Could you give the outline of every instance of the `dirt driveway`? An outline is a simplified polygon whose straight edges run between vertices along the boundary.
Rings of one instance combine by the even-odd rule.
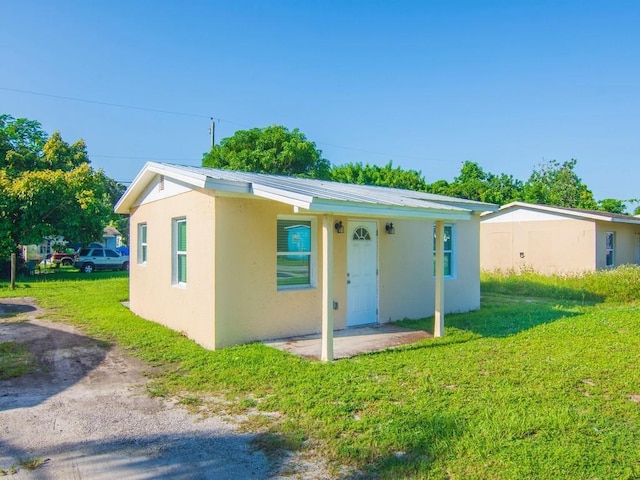
[[[40,371],[17,378],[0,381],[0,472],[11,473],[10,468],[17,465],[17,471],[8,478],[59,479],[139,479],[164,478],[187,479],[251,479],[274,478],[265,455],[251,447],[252,436],[237,432],[233,425],[215,417],[201,418],[189,414],[179,406],[147,395],[145,389],[146,379],[143,374],[149,367],[119,350],[82,334],[70,326],[42,320],[43,312],[28,298],[0,299],[0,343],[13,341],[27,344],[41,366]],[[21,467],[18,461],[36,458],[47,460],[32,472]],[[308,471],[304,478],[326,478],[321,473]]]

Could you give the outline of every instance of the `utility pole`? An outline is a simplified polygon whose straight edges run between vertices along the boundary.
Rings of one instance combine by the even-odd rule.
[[[209,130],[210,136],[210,145],[212,149],[215,143],[215,123],[213,117],[211,117],[211,121]]]

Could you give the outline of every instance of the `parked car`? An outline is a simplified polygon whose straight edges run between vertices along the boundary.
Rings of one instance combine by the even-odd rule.
[[[101,247],[89,247],[79,249],[74,259],[74,266],[85,273],[91,273],[97,270],[129,270],[129,256],[120,254],[114,250]]]
[[[51,257],[51,262],[54,268],[61,266],[69,266],[73,265],[74,261],[75,251],[70,252],[64,252],[54,253]]]

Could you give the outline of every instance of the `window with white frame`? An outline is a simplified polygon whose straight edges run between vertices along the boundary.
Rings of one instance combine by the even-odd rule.
[[[173,219],[173,262],[172,272],[173,276],[173,284],[180,285],[186,285],[187,281],[187,223],[186,218]]]
[[[313,287],[315,283],[314,262],[314,245],[315,223],[312,219],[295,217],[277,217],[277,234],[276,238],[277,244],[276,260],[277,284],[278,289]]]
[[[143,264],[147,262],[147,223],[139,223],[138,226],[138,256],[137,254],[139,264]]]
[[[455,256],[455,225],[451,224],[445,224],[444,229],[444,277],[455,277],[455,272],[456,259]],[[434,224],[434,232],[433,236],[434,240],[433,244],[434,262],[434,277],[435,275],[435,266],[436,244],[436,228]]]
[[[605,267],[613,267],[615,264],[615,232],[606,232],[606,237],[605,246],[606,254]]]

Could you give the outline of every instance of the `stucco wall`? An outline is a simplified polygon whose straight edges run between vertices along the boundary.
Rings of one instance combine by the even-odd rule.
[[[618,266],[626,264],[638,263],[635,235],[640,233],[640,225],[606,222],[597,222],[596,264],[598,269],[602,269],[606,268],[606,232],[615,232],[614,259],[614,265]]]
[[[607,232],[615,232],[615,266],[639,262],[635,236],[640,233],[640,225],[583,219],[572,219],[562,215],[523,208],[517,210],[489,216],[481,225],[481,268],[487,270],[518,271],[529,268],[544,274],[563,273],[575,273],[606,268],[606,250],[605,241]]]
[[[388,236],[382,229],[380,236],[380,322],[396,321],[405,318],[415,319],[433,316],[435,305],[435,289],[433,243],[434,222],[425,220],[395,220],[394,225],[396,233]],[[479,217],[475,216],[469,221],[456,222],[454,229],[454,276],[445,278],[445,313],[475,310],[480,307],[479,252],[478,240],[479,230]]]
[[[132,212],[130,220],[130,308],[137,315],[160,323],[185,334],[207,348],[214,348],[213,295],[213,253],[214,197],[206,191],[189,191],[172,197],[170,201],[161,199],[142,204]],[[187,281],[184,287],[172,285],[172,218],[186,217],[187,223]],[[147,263],[138,264],[138,227],[140,223],[147,223]]]
[[[276,221],[279,215],[292,215],[291,208],[273,201],[231,198],[216,198],[216,223],[215,290],[216,348],[256,340],[312,333],[321,331],[322,291],[322,219],[319,215],[315,220],[316,287],[296,290],[278,290],[276,282]],[[379,322],[395,321],[404,318],[419,318],[432,316],[434,312],[433,242],[433,221],[394,220],[396,235],[387,235],[384,231],[385,220],[372,220],[378,224],[379,298]],[[479,233],[479,217],[456,224],[456,276],[445,280],[445,308],[447,312],[466,311],[479,308],[480,301],[478,237]],[[331,219],[331,225],[338,221],[343,221],[345,233],[338,235],[332,227],[334,255],[334,300],[339,307],[334,311],[334,328],[338,330],[346,327],[347,296],[347,223],[355,218],[336,216]]]
[[[149,198],[131,213],[131,310],[137,314],[180,331],[204,346],[212,349],[259,340],[319,332],[321,328],[322,298],[322,216],[314,216],[315,283],[311,288],[278,290],[276,279],[276,229],[278,215],[293,215],[293,208],[270,200],[214,196],[210,191],[172,192],[170,198]],[[378,224],[378,322],[433,316],[434,311],[433,240],[433,222],[425,220],[366,219]],[[455,277],[445,279],[445,312],[464,311],[479,308],[480,301],[478,236],[480,220],[475,216],[472,220],[457,223],[455,227]],[[347,296],[347,224],[354,218],[337,216],[330,219],[334,253],[334,300],[339,308],[334,311],[334,329],[346,328]],[[187,283],[185,287],[172,285],[172,218],[187,218]],[[144,266],[137,263],[138,223],[147,223],[148,259]],[[384,230],[385,221],[393,221],[396,231],[395,235],[388,235]],[[343,221],[345,233],[337,234],[332,224]]]
[[[481,268],[485,270],[518,271],[525,269],[532,269],[544,274],[577,272],[593,270],[595,266],[595,224],[591,221],[558,217],[544,221],[518,221],[482,222],[480,239],[481,255]]]
[[[276,228],[278,215],[293,215],[292,208],[272,201],[231,198],[216,198],[216,253],[214,265],[216,280],[215,292],[216,346],[220,347],[262,339],[275,338],[320,331],[321,327],[321,272],[318,267],[321,263],[321,221],[316,223],[314,241],[317,258],[315,271],[316,287],[288,290],[278,290],[276,272]]]

